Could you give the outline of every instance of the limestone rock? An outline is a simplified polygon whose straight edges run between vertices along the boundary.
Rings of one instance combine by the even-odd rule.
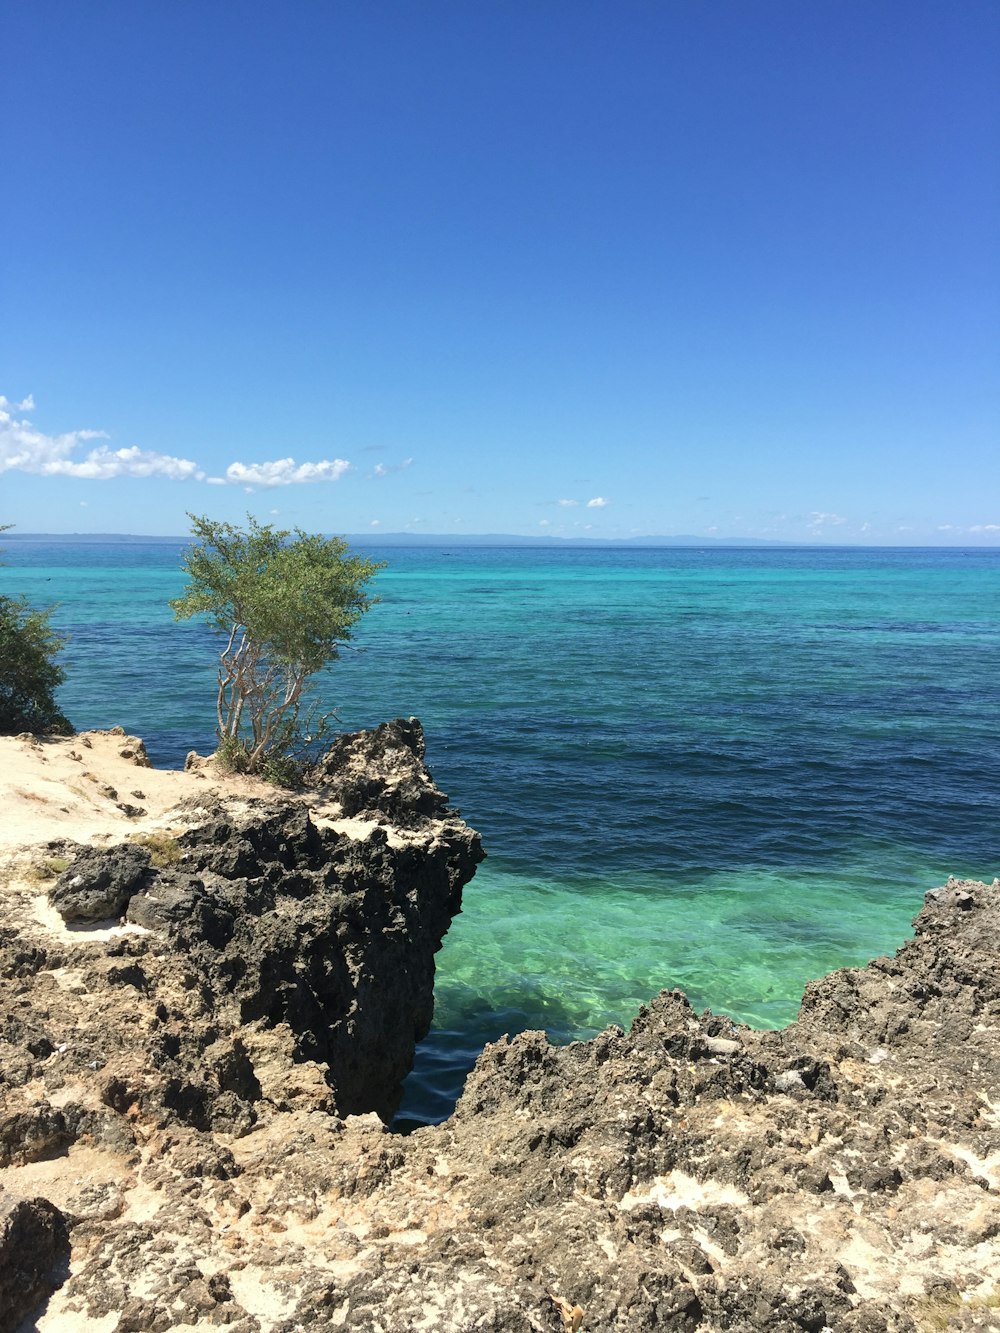
[[[40,1333],[91,1327],[112,1330],[356,1333],[724,1333],[907,1333],[998,1328],[1000,1302],[1000,887],[953,880],[930,896],[899,953],[810,984],[797,1021],[781,1032],[758,1032],[692,1007],[681,991],[664,990],[630,1024],[558,1049],[540,1033],[522,1033],[485,1049],[450,1120],[403,1137],[387,1129],[401,1055],[430,1017],[431,957],[480,854],[478,842],[421,775],[416,728],[396,723],[345,741],[322,770],[331,792],[345,781],[341,831],[312,818],[307,801],[197,802],[197,824],[179,838],[180,857],[166,868],[148,867],[128,898],[124,928],[45,933],[32,888],[11,891],[0,935],[0,1163],[9,1186],[64,1217],[72,1243],[71,1273],[50,1264],[21,1304]]]
[[[417,718],[398,719],[373,730],[339,738],[307,776],[307,782],[317,786],[331,784],[335,787],[345,815],[388,819],[403,826],[442,815],[449,799],[433,785],[422,763],[426,741]]]

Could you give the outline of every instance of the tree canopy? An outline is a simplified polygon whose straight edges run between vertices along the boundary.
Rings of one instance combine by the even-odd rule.
[[[340,647],[350,639],[354,625],[377,599],[365,589],[381,565],[351,553],[344,539],[276,529],[249,516],[244,528],[190,514],[194,541],[183,561],[189,581],[184,595],[170,603],[177,620],[203,616],[225,640],[217,674],[217,729],[220,757],[237,770],[288,779],[290,757],[302,739],[303,711],[311,678],[338,656]]]

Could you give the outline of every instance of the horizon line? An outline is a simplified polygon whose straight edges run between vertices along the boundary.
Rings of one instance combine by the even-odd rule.
[[[416,533],[397,531],[381,533],[329,533],[323,535],[340,537],[352,543],[374,545],[387,542],[397,545],[443,545],[547,546],[554,544],[589,546],[697,547],[702,546],[738,548],[829,549],[951,549],[987,550],[1000,548],[1000,541],[962,542],[845,542],[797,540],[734,536],[730,537],[699,536],[690,534],[653,534],[629,537],[567,536],[556,534],[474,533]],[[126,532],[20,532],[9,530],[0,535],[0,549],[3,543],[42,539],[61,541],[89,541],[112,540],[138,542],[146,541],[183,543],[192,540],[189,534],[132,533]]]

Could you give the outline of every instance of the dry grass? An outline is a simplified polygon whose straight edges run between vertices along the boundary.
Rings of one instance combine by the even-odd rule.
[[[182,857],[182,850],[175,836],[164,831],[152,831],[135,835],[130,839],[135,843],[146,848],[150,851],[152,865],[157,868],[166,868],[176,863]]]
[[[26,883],[36,885],[50,882],[55,879],[71,865],[71,858],[64,856],[48,856],[32,862],[22,871],[20,876]]]
[[[959,1313],[1000,1309],[1000,1293],[995,1293],[989,1296],[964,1299],[957,1294],[953,1297],[933,1297],[913,1312],[917,1326],[921,1333],[945,1333]]]

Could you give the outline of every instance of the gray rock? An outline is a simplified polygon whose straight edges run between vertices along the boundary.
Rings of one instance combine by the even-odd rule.
[[[132,843],[124,843],[108,848],[84,847],[78,851],[71,864],[57,879],[49,895],[53,904],[67,922],[97,920],[120,916],[129,900],[147,881],[151,858],[148,849]]]
[[[345,815],[388,819],[401,826],[407,827],[444,815],[448,797],[437,789],[422,762],[425,750],[425,740],[419,720],[413,717],[382,724],[372,731],[339,738],[317,764],[306,773],[306,780],[310,785],[335,789]]]
[[[738,1041],[720,1037],[708,1036],[704,1043],[708,1051],[714,1055],[723,1056],[733,1055],[740,1051],[741,1047]]]

